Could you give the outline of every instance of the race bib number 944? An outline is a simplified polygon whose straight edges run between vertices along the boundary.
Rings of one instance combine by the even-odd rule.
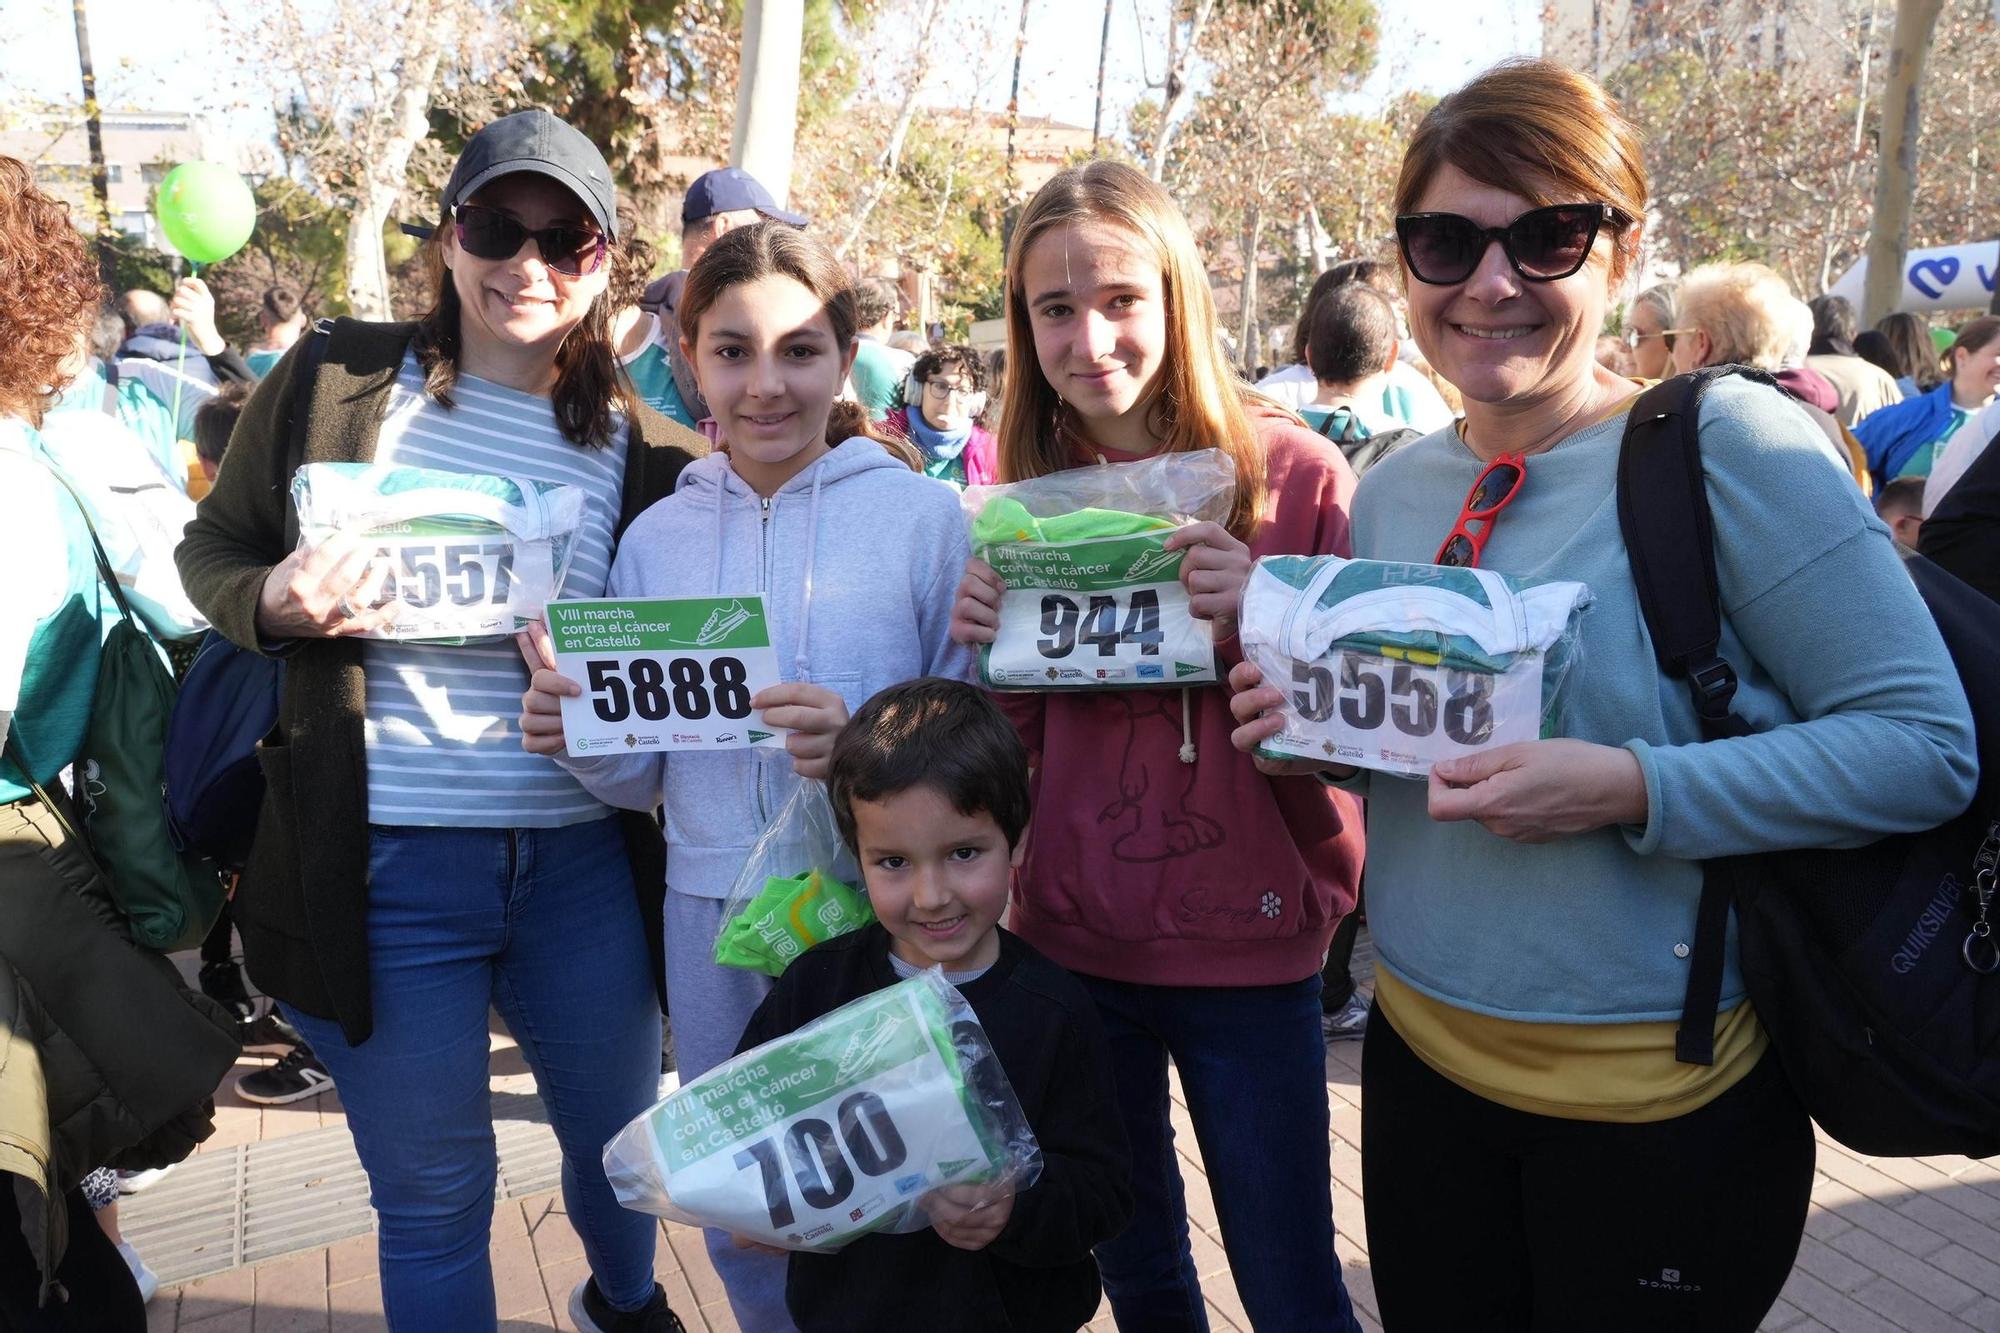
[[[989,686],[1017,689],[1116,688],[1210,683],[1218,679],[1211,630],[1190,615],[1188,594],[1178,578],[1181,553],[1162,551],[1159,537],[1137,536],[1062,544],[1002,544],[982,552],[1005,582],[996,641],[982,652],[982,671]]]
[[[559,672],[583,685],[584,694],[561,700],[567,752],[574,756],[654,750],[712,750],[784,744],[784,734],[765,725],[750,704],[755,694],[780,680],[761,596],[731,598],[560,600],[548,603],[548,624]]]
[[[1292,662],[1289,681],[1273,682],[1286,688],[1285,728],[1259,748],[1271,756],[1321,759],[1412,776],[1426,775],[1434,763],[1541,736],[1542,658],[1531,656],[1499,675],[1379,656],[1345,648],[1317,662]]]

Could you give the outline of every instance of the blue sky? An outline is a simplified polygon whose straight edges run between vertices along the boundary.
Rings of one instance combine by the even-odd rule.
[[[214,45],[214,6],[206,0],[89,0],[93,50],[103,101],[152,108],[213,112],[228,132],[245,135],[262,115],[229,108],[236,98],[223,80],[231,62]],[[1401,88],[1448,89],[1497,58],[1539,49],[1538,6],[1530,0],[1379,0],[1383,19],[1382,60],[1356,100],[1376,101]],[[1090,124],[1103,10],[1097,0],[1027,0],[1031,6],[1023,78],[1023,111],[1085,125]],[[7,0],[0,8],[0,88],[65,100],[79,97],[69,4],[58,0]],[[982,106],[1005,107],[1013,41],[1014,7],[994,0],[951,0],[942,46],[970,58],[948,65],[958,83],[935,86],[927,100],[964,106],[968,89]],[[1145,63],[1156,78],[1164,61],[1163,0],[1115,0],[1106,103],[1113,126],[1143,93]],[[1143,49],[1135,5],[1149,16]]]

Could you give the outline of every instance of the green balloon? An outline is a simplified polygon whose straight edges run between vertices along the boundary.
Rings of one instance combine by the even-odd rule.
[[[216,263],[236,253],[247,242],[256,222],[256,204],[251,191],[236,172],[213,162],[194,161],[178,165],[169,172],[158,187],[154,211],[166,239],[183,257],[201,264]]]

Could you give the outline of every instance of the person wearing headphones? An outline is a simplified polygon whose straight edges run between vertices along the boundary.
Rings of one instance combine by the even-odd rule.
[[[889,413],[883,424],[888,431],[909,440],[921,452],[925,474],[959,487],[997,483],[995,436],[976,422],[987,404],[985,359],[970,345],[949,344],[918,356],[903,389],[904,406]]]

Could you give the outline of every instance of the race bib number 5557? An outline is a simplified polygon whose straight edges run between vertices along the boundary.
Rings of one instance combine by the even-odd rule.
[[[562,713],[568,753],[574,756],[654,750],[712,750],[784,744],[784,734],[765,725],[750,705],[754,695],[781,679],[761,596],[729,598],[560,600],[547,603],[548,624],[559,672],[583,685],[582,696],[562,698]]]

